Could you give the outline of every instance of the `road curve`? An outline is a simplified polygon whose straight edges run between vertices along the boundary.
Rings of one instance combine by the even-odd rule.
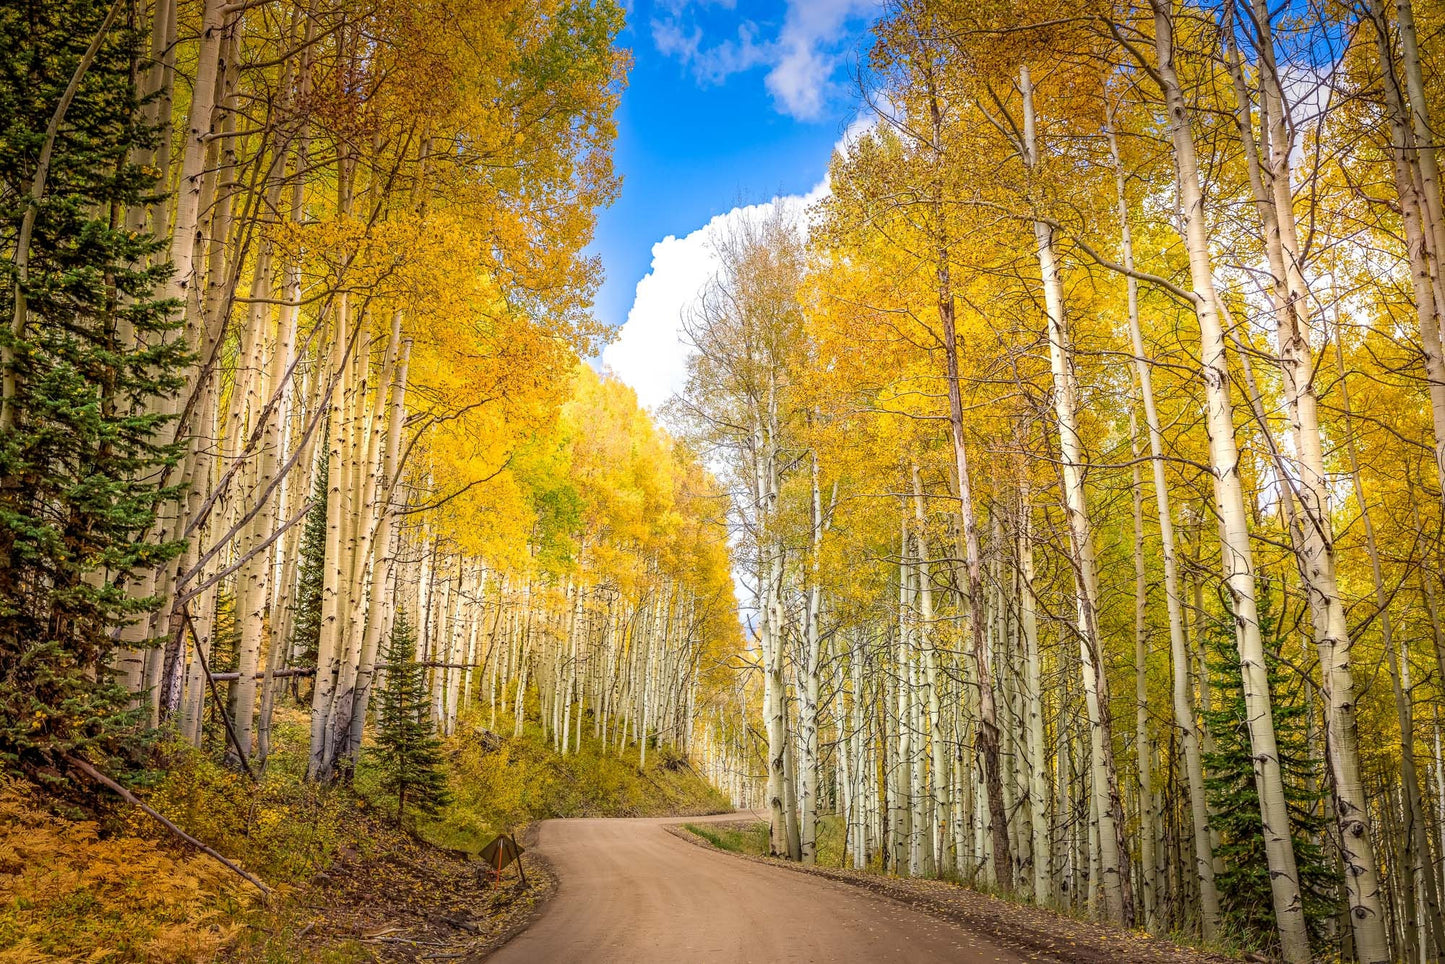
[[[761,864],[695,846],[670,834],[664,825],[685,822],[682,818],[658,819],[579,819],[547,821],[541,825],[538,846],[556,868],[560,888],[538,921],[489,959],[496,964],[547,964],[571,962],[655,962],[673,964],[696,962],[949,962],[953,964],[1014,964],[1024,959],[942,920],[846,884]],[[712,820],[737,820],[733,814]]]

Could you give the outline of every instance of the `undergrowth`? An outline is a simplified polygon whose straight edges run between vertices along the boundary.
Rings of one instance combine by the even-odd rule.
[[[730,811],[729,800],[698,775],[676,752],[665,746],[650,749],[646,769],[639,769],[635,748],[621,758],[585,733],[580,750],[559,757],[538,727],[528,725],[521,737],[501,737],[483,727],[480,715],[462,723],[446,746],[453,801],[432,820],[422,821],[417,828],[432,843],[475,852],[499,832],[514,832],[534,821],[556,817],[695,815]],[[363,767],[357,774],[357,789],[367,792],[375,780]]]
[[[352,785],[320,786],[304,780],[309,735],[304,711],[278,707],[271,757],[259,784],[215,761],[217,756],[178,742],[160,744],[156,767],[165,774],[139,792],[154,809],[272,886],[277,894],[268,907],[253,888],[209,857],[179,844],[145,814],[102,796],[92,814],[63,809],[18,783],[0,782],[0,964],[30,964],[41,961],[172,962],[240,961],[331,964],[373,959],[368,949],[343,939],[320,948],[304,923],[314,890],[334,865],[365,866],[400,849],[408,833],[448,849],[476,852],[498,832],[519,831],[532,821],[559,816],[634,816],[702,814],[729,810],[728,801],[667,747],[650,748],[646,769],[638,768],[635,748],[620,758],[586,737],[580,751],[559,758],[537,727],[528,726],[521,737],[500,737],[485,730],[477,719],[464,720],[445,747],[453,802],[435,817],[403,829],[393,826],[394,802],[380,791],[378,776],[363,757]],[[510,734],[510,718],[497,727]]]
[[[716,847],[730,852],[754,855],[766,855],[768,851],[769,824],[761,822],[738,826],[684,823],[684,829],[706,840]]]
[[[724,850],[758,856],[769,856],[770,826],[766,821],[746,824],[684,824],[684,829]],[[822,867],[839,868],[844,866],[844,835],[846,830],[842,817],[836,814],[819,815],[816,836],[815,864]]]
[[[156,845],[151,838],[128,835],[104,837],[97,821],[72,820],[46,812],[26,788],[11,783],[0,788],[0,893],[0,960],[8,964],[74,959],[161,961],[210,960],[238,933],[244,913],[254,905],[255,893],[209,856],[191,856]],[[107,948],[106,957],[93,958],[93,951]]]

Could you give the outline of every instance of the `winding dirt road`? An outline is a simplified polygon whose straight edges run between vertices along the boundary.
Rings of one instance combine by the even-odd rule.
[[[955,926],[898,903],[837,882],[764,865],[695,846],[670,834],[664,825],[710,818],[584,819],[549,821],[541,825],[538,847],[554,865],[561,886],[539,920],[489,959],[497,964],[551,964],[555,962],[754,962],[952,962],[956,964],[1011,964],[1025,960]],[[736,814],[710,819],[737,820]]]

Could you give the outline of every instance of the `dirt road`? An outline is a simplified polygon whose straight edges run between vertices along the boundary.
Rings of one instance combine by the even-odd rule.
[[[539,848],[554,864],[561,886],[539,920],[490,959],[497,964],[550,964],[554,962],[755,962],[950,962],[968,964],[1023,961],[1021,957],[931,916],[840,883],[766,866],[695,846],[670,834],[664,825],[682,820],[660,819],[551,820],[540,827]]]

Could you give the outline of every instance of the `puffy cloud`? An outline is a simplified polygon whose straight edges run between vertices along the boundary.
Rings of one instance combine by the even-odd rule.
[[[642,405],[655,410],[685,387],[690,346],[684,341],[683,321],[719,268],[714,243],[726,236],[732,227],[754,217],[765,217],[779,204],[802,221],[813,203],[827,196],[830,190],[826,176],[804,195],[784,195],[760,204],[735,207],[712,218],[706,225],[680,238],[670,235],[653,245],[650,270],[637,284],[632,306],[617,338],[603,350],[601,364],[635,390]],[[854,118],[834,146],[834,151],[848,153],[859,137],[877,126],[878,118],[870,113]]]
[[[712,6],[732,7],[732,2],[717,3],[706,0],[662,0],[650,24],[654,44],[662,55],[675,58],[691,69],[700,84],[718,84],[735,74],[760,66],[771,67],[764,81],[779,111],[800,120],[816,120],[824,116],[831,93],[840,85],[836,76],[844,60],[851,21],[876,14],[880,0],[786,0],[783,22],[774,38],[763,38],[756,22],[745,19],[737,28],[736,37],[710,44],[695,19],[695,10]]]
[[[776,44],[777,56],[765,82],[782,112],[800,119],[813,120],[822,116],[830,92],[835,85],[834,77],[845,53],[838,47],[846,35],[847,23],[856,17],[873,15],[878,9],[878,0],[790,0],[785,19]]]
[[[719,267],[714,242],[726,236],[732,226],[767,215],[779,205],[803,219],[808,205],[828,194],[826,178],[805,195],[785,195],[761,204],[736,207],[713,217],[707,224],[683,237],[669,236],[653,245],[650,271],[637,285],[633,304],[616,340],[603,349],[602,364],[635,390],[642,405],[654,410],[685,387],[690,346],[684,341],[683,321]]]

